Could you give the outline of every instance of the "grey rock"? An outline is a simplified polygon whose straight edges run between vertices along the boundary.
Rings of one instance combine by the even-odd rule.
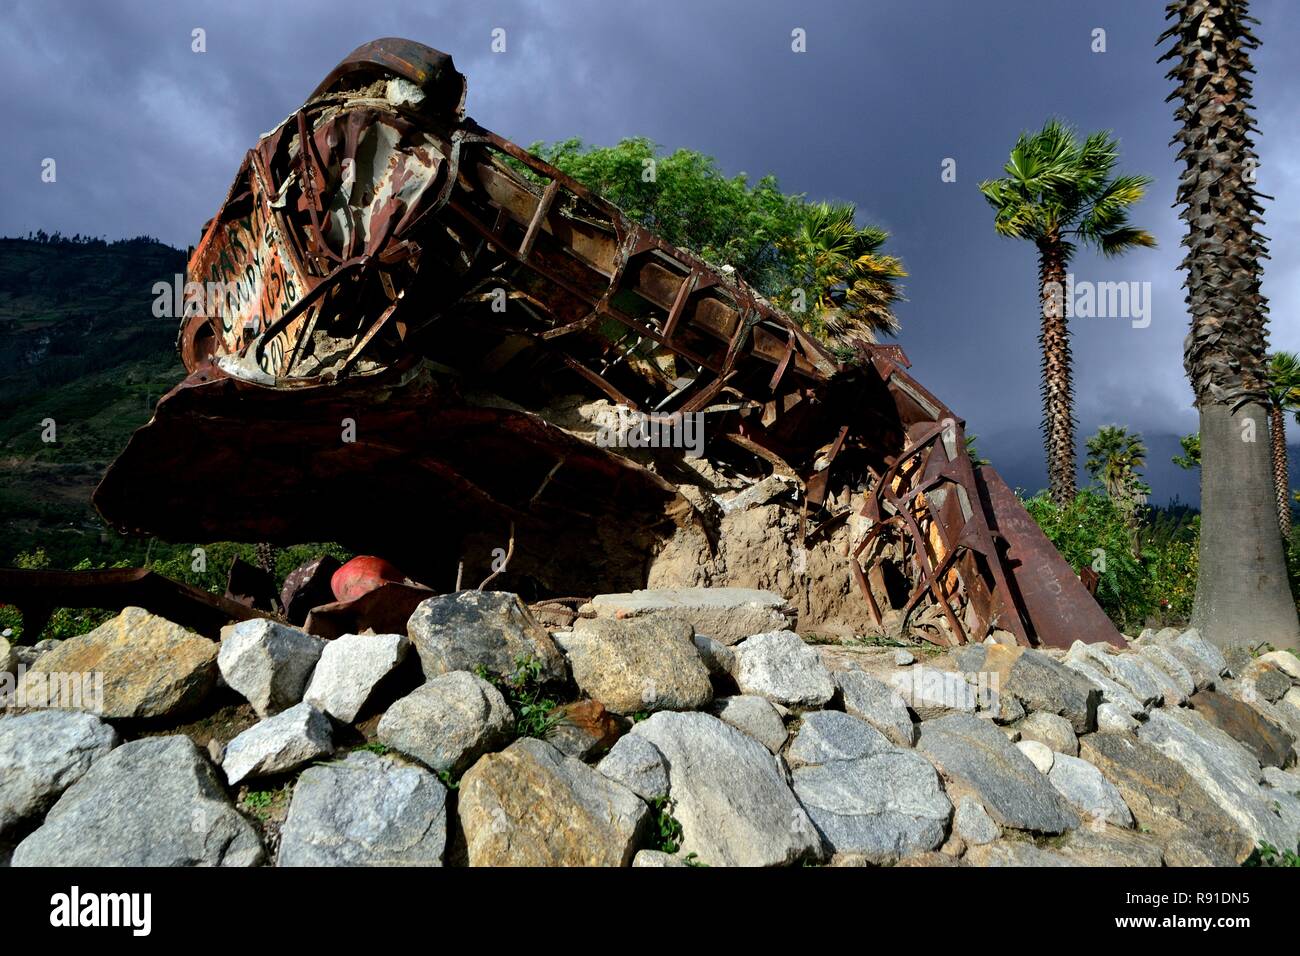
[[[1239,743],[1191,710],[1154,711],[1148,721],[1139,729],[1138,736],[1184,767],[1187,772],[1236,822],[1244,832],[1257,842],[1267,841],[1276,846],[1289,846],[1300,841],[1300,833],[1289,830],[1276,815],[1261,788],[1262,770],[1257,760]]]
[[[788,864],[821,856],[821,838],[779,768],[778,760],[758,742],[708,714],[660,712],[635,725],[631,733],[649,740],[668,762],[673,814],[683,827],[682,853],[697,853],[700,862],[710,865],[768,866]]]
[[[783,747],[789,735],[783,720],[773,704],[763,697],[752,695],[739,695],[717,699],[712,706],[712,713],[720,719],[757,740],[775,754]]]
[[[375,635],[356,635],[348,634],[328,642],[319,659],[306,691],[304,699],[339,721],[347,724],[353,722],[369,700],[376,686],[403,662],[411,646],[406,636],[393,634]]]
[[[1228,669],[1227,662],[1218,648],[1202,638],[1197,630],[1192,629],[1180,634],[1172,629],[1164,629],[1154,637],[1155,643],[1166,648],[1193,674],[1198,690],[1212,686]]]
[[[1077,733],[1087,733],[1095,727],[1095,710],[1101,699],[1096,688],[1054,657],[1044,652],[1026,648],[1003,645],[972,645],[961,648],[956,654],[957,665],[964,671],[977,675],[977,681],[1004,697],[1009,695],[1018,699],[1028,711],[1056,714],[1067,718]]]
[[[1018,750],[1025,755],[1040,773],[1045,774],[1049,773],[1054,763],[1054,755],[1051,749],[1039,741],[1022,739],[1015,744]]]
[[[1016,729],[1020,731],[1022,740],[1037,741],[1045,745],[1053,752],[1074,756],[1078,756],[1078,740],[1072,726],[1068,720],[1058,715],[1044,712],[1035,712],[1016,724]]]
[[[1161,841],[1153,836],[1095,821],[1086,826],[1071,832],[1057,852],[1080,865],[1096,867],[1161,867],[1163,859]]]
[[[1101,668],[1090,661],[1067,658],[1062,662],[1064,666],[1076,672],[1093,686],[1101,691],[1101,704],[1108,704],[1135,718],[1145,715],[1149,707],[1141,702],[1128,690],[1110,678]]]
[[[736,663],[736,681],[742,693],[758,695],[782,704],[794,706],[821,706],[830,700],[835,692],[835,684],[817,652],[792,631],[775,631],[751,636],[735,647]]]
[[[655,746],[645,738],[635,734],[627,734],[620,738],[597,765],[597,769],[611,779],[623,785],[642,798],[648,801],[659,799],[668,795],[669,789],[668,767],[662,755]]]
[[[894,652],[894,665],[900,667],[905,667],[915,663],[916,659],[912,653],[906,650],[901,649]]]
[[[934,849],[944,842],[952,808],[932,764],[914,751],[893,744],[871,726],[847,714],[831,711],[808,713],[789,754],[794,792],[829,846],[837,853],[859,854],[879,863]]]
[[[1098,819],[1125,828],[1132,828],[1134,824],[1133,816],[1118,789],[1106,779],[1096,767],[1084,760],[1058,752],[1048,775],[1049,782],[1086,818]]]
[[[83,776],[94,762],[108,753],[121,742],[114,729],[92,714],[74,711],[50,710],[0,718],[0,836],[19,822],[45,812],[65,790]]]
[[[873,726],[894,743],[907,748],[915,744],[916,730],[906,703],[896,690],[862,671],[837,671],[832,675],[840,690],[845,711]]]
[[[328,716],[308,703],[304,702],[260,721],[234,738],[226,746],[222,764],[228,783],[232,786],[248,778],[288,772],[333,752],[332,729]]]
[[[299,629],[261,618],[255,618],[222,628],[217,663],[225,683],[249,702],[261,718],[279,712],[301,702],[309,680],[325,647],[326,642]]]
[[[1153,643],[1137,647],[1138,654],[1159,669],[1175,683],[1184,699],[1195,693],[1197,689],[1196,679],[1184,664],[1166,647]]]
[[[1098,707],[1097,716],[1098,732],[1120,732],[1135,733],[1139,726],[1139,722],[1121,707],[1109,702],[1104,702]]]
[[[981,803],[975,798],[966,794],[959,800],[954,813],[953,824],[954,832],[958,835],[970,846],[978,846],[993,842],[1001,836],[1001,830],[988,814]]]
[[[1089,735],[1080,739],[1081,757],[1098,768],[1108,780],[1116,786],[1139,825],[1165,841],[1167,850],[1177,842],[1183,847],[1174,854],[1184,858],[1200,855],[1212,859],[1215,866],[1229,866],[1242,862],[1255,846],[1223,804],[1209,794],[1183,766],[1149,744],[1130,734],[1109,732]]]
[[[713,692],[708,670],[693,642],[689,624],[671,619],[648,617],[626,620],[597,618],[576,620],[573,632],[565,641],[564,648],[575,682],[582,691],[614,713],[627,714],[660,710],[690,710],[705,706],[712,698]]]
[[[12,859],[13,866],[255,866],[263,860],[263,850],[256,833],[231,804],[211,765],[186,736],[144,738],[123,744],[94,762],[86,773],[65,792],[46,817],[44,823],[17,846]]]
[[[1294,682],[1300,683],[1300,656],[1287,651],[1272,651],[1262,654],[1258,659],[1259,663],[1271,666],[1283,672]]]
[[[1161,689],[1162,702],[1165,707],[1175,707],[1180,706],[1186,702],[1188,695],[1182,689],[1181,685],[1153,660],[1145,655],[1131,653],[1126,655],[1129,660],[1144,670],[1149,678]]]
[[[662,851],[650,850],[637,851],[632,863],[632,868],[662,868],[685,867],[689,866],[679,854],[669,854]]]
[[[1300,772],[1288,772],[1275,767],[1264,767],[1262,773],[1264,782],[1274,788],[1295,796],[1300,796]]]
[[[1005,840],[998,840],[988,844],[970,847],[963,859],[967,865],[979,867],[1071,867],[1080,865],[1059,853],[1039,848],[1028,842]]]
[[[987,720],[964,714],[950,714],[921,724],[917,748],[935,763],[944,775],[973,791],[996,822],[1007,827],[1046,833],[1059,833],[1079,825],[1078,817],[1056,790],[1004,734]]]
[[[735,660],[734,653],[730,647],[705,635],[695,634],[692,640],[711,677],[729,677],[735,668]]]
[[[893,673],[890,678],[889,685],[921,720],[926,720],[951,712],[973,714],[977,705],[976,689],[959,673],[921,666]]]
[[[1145,708],[1163,701],[1164,689],[1151,675],[1136,656],[1117,652],[1108,645],[1092,644],[1076,641],[1068,651],[1068,659],[1083,660],[1095,665],[1114,681],[1132,693]]]
[[[434,678],[393,704],[380,720],[376,734],[382,743],[414,758],[436,771],[459,773],[488,751],[504,744],[514,724],[514,715],[502,694],[491,683],[465,671],[455,671]]]
[[[696,632],[706,634],[725,645],[733,645],[752,635],[788,628],[794,615],[784,598],[770,591],[742,588],[687,587],[681,588],[638,590],[628,593],[598,595],[581,610],[594,612],[597,617],[626,618],[649,616],[669,618],[690,624]]]
[[[428,599],[419,605],[408,621],[408,634],[420,658],[426,678],[432,679],[454,671],[474,671],[481,666],[493,674],[514,675],[520,659],[539,662],[543,679],[562,680],[568,676],[565,661],[550,634],[513,593],[487,591],[461,591]]]
[[[281,867],[345,866],[442,866],[447,837],[447,790],[433,774],[422,768],[363,751],[352,753],[343,761],[310,767],[298,777],[283,827],[277,865]]]

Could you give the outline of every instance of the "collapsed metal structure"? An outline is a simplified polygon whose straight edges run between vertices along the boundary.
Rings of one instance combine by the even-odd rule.
[[[510,543],[509,585],[537,596],[590,592],[589,585],[640,587],[648,555],[679,527],[700,519],[677,485],[696,476],[673,449],[657,450],[649,465],[558,428],[542,412],[564,395],[588,395],[649,415],[702,414],[711,460],[754,477],[776,472],[798,480],[803,533],[809,540],[846,518],[847,491],[863,494],[870,528],[852,552],[851,571],[878,624],[888,592],[878,557],[887,541],[907,554],[908,593],[897,609],[904,624],[921,604],[938,609],[944,642],[979,641],[998,629],[1022,644],[1123,640],[994,471],[971,463],[961,420],[911,376],[900,348],[862,343],[855,361],[842,362],[739,278],[665,242],[572,179],[464,115],[465,81],[448,56],[408,40],[386,39],[364,45],[344,60],[297,111],[250,150],[221,209],[192,253],[179,348],[189,376],[161,400],[151,422],[137,432],[96,491],[95,505],[119,529],[178,540],[335,541],[388,557],[419,580],[448,586],[463,562],[487,566],[491,544]]]

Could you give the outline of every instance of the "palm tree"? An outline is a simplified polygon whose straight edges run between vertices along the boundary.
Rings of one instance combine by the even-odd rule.
[[[1189,470],[1200,467],[1201,461],[1201,449],[1199,432],[1180,437],[1179,441],[1182,449],[1182,454],[1171,457],[1171,461],[1179,467],[1185,470]]]
[[[1085,441],[1088,454],[1084,468],[1091,477],[1100,480],[1108,496],[1114,499],[1122,498],[1139,478],[1138,469],[1145,467],[1146,449],[1139,434],[1131,433],[1121,425],[1101,426],[1097,433]]]
[[[1268,391],[1270,422],[1270,446],[1279,526],[1284,540],[1290,540],[1292,521],[1285,428],[1285,414],[1300,407],[1300,356],[1290,352],[1278,352],[1269,356],[1268,372],[1269,376]]]
[[[1101,482],[1108,497],[1114,504],[1130,527],[1136,528],[1139,508],[1146,502],[1150,489],[1143,480],[1139,470],[1145,467],[1146,448],[1139,434],[1129,432],[1126,428],[1116,425],[1103,427],[1085,442],[1088,454],[1084,468],[1091,477]]]
[[[784,250],[789,257],[794,285],[803,292],[808,329],[831,344],[848,345],[857,337],[874,343],[880,334],[896,334],[899,327],[891,306],[901,298],[901,289],[896,280],[907,275],[899,259],[879,252],[889,234],[875,226],[858,227],[855,220],[856,210],[852,203],[810,203],[793,238],[784,243]]]
[[[1173,44],[1160,60],[1174,60],[1169,77],[1176,81],[1179,157],[1187,165],[1176,194],[1187,229],[1183,264],[1192,326],[1184,344],[1184,361],[1200,416],[1202,521],[1193,623],[1205,637],[1224,645],[1269,642],[1278,647],[1300,648],[1300,631],[1277,527],[1275,491],[1269,454],[1259,437],[1267,426],[1266,302],[1259,288],[1267,242],[1256,230],[1262,211],[1254,185],[1258,159],[1254,150],[1250,51],[1258,46],[1245,0],[1171,0],[1165,14],[1173,23],[1158,40]]]
[[[1049,120],[1038,133],[1022,133],[1005,167],[1007,178],[982,182],[979,189],[996,211],[995,230],[1002,236],[1035,241],[1039,257],[1039,287],[1042,310],[1040,338],[1042,361],[1043,424],[1051,498],[1060,506],[1068,504],[1075,494],[1075,447],[1068,314],[1061,304],[1068,265],[1080,241],[1108,256],[1118,255],[1137,247],[1153,247],[1156,241],[1149,233],[1129,225],[1127,210],[1141,199],[1152,180],[1146,176],[1111,175],[1118,159],[1118,142],[1107,132],[1092,133],[1080,144],[1073,129],[1056,120]]]

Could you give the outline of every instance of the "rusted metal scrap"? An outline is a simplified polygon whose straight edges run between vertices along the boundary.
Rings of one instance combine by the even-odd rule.
[[[511,543],[509,586],[530,598],[643,586],[647,558],[676,529],[700,519],[677,485],[687,474],[680,449],[656,449],[650,464],[570,434],[539,413],[563,395],[585,395],[650,415],[702,415],[710,460],[756,476],[775,472],[796,479],[809,529],[844,519],[843,490],[865,491],[870,529],[853,554],[852,571],[878,623],[883,619],[875,556],[884,541],[900,542],[910,565],[902,622],[925,606],[941,621],[945,642],[978,641],[999,630],[1023,644],[1123,639],[991,468],[974,466],[966,452],[963,422],[911,377],[901,348],[862,343],[857,361],[843,363],[738,277],[664,241],[574,180],[464,115],[465,81],[448,56],[408,40],[367,43],[344,60],[297,111],[249,151],[220,210],[191,256],[178,346],[188,372],[107,473],[94,498],[102,514],[119,529],[178,540],[337,541],[391,560],[416,580],[448,589],[466,559],[487,568],[491,551]]]

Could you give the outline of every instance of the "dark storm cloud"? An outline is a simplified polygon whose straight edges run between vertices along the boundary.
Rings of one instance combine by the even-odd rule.
[[[85,3],[20,1],[0,15],[0,79],[6,92],[6,135],[0,138],[0,234],[39,228],[117,237],[145,233],[185,246],[216,209],[245,150],[297,106],[334,63],[359,43],[383,35],[407,36],[446,50],[469,79],[468,110],[479,122],[520,143],[577,136],[601,144],[636,134],[714,154],[728,173],[777,174],[785,190],[857,202],[865,219],[885,225],[910,271],[901,339],[920,378],[995,442],[1033,441],[1039,407],[1033,249],[995,236],[977,182],[999,174],[1016,134],[1056,114],[1085,130],[1112,129],[1122,142],[1122,169],[1153,175],[1157,182],[1134,218],[1157,235],[1161,248],[1107,261],[1081,251],[1072,268],[1079,280],[1150,283],[1151,324],[1137,329],[1126,319],[1075,319],[1076,392],[1082,434],[1109,420],[1154,432],[1185,432],[1196,428],[1180,357],[1186,321],[1178,267],[1182,229],[1170,204],[1179,172],[1169,140],[1175,128],[1154,43],[1165,22],[1160,0],[926,0],[845,3],[739,2],[429,2]],[[1300,158],[1300,81],[1291,64],[1300,31],[1284,0],[1255,1],[1265,47],[1256,55],[1262,191],[1274,195],[1265,232],[1274,237],[1266,289],[1273,302],[1273,346],[1300,349],[1293,316],[1300,303]],[[57,160],[58,183],[42,184],[39,165],[46,156]],[[507,52],[491,53],[491,30],[506,29]],[[807,32],[807,53],[791,52],[791,29]],[[207,53],[191,52],[191,30],[205,29]],[[956,183],[939,178],[944,158],[957,161]],[[1106,53],[1090,51],[1094,28],[1106,30]]]

